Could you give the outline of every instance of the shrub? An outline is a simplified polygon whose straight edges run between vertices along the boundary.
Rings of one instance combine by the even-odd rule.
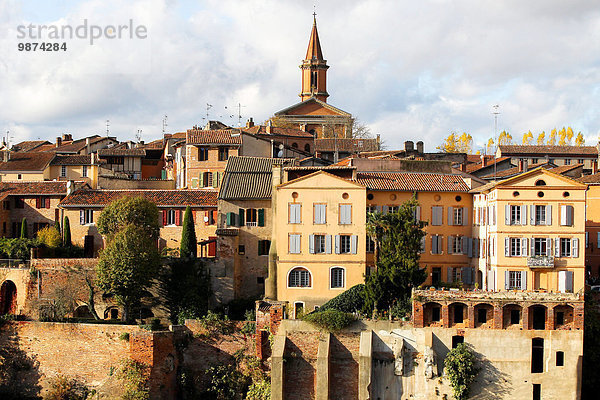
[[[49,248],[55,249],[61,245],[62,241],[60,233],[54,226],[50,227],[46,227],[42,229],[37,232],[37,239],[39,243],[44,245]]]
[[[352,314],[332,309],[328,310],[320,311],[305,315],[302,319],[320,328],[330,332],[338,332],[355,320],[355,318]]]
[[[125,341],[129,341],[130,337],[130,334],[128,332],[124,332],[119,335],[119,339]]]
[[[248,335],[256,333],[255,332],[255,323],[250,321],[247,321],[243,326],[241,330],[241,333]]]
[[[246,396],[246,400],[271,400],[271,382],[264,380],[256,382],[252,383],[248,391]]]
[[[221,315],[208,310],[208,314],[200,319],[200,324],[205,331],[206,331],[207,335],[220,334],[229,334],[233,332],[233,326],[231,322],[227,316],[221,317]]]
[[[190,206],[187,206],[184,215],[183,221],[183,225],[180,249],[180,257],[186,257],[197,258],[197,241],[196,237],[194,221],[192,213]]]
[[[27,219],[25,218],[23,218],[21,223],[20,238],[23,239],[27,239],[28,237],[28,226]]]
[[[449,352],[444,362],[445,369],[445,373],[448,378],[453,389],[454,396],[456,400],[462,400],[467,399],[471,384],[474,380],[478,372],[478,370],[475,365],[475,357],[465,344],[461,343]]]
[[[220,365],[206,370],[205,373],[208,378],[208,383],[206,392],[202,398],[206,399],[225,400],[243,400],[243,395],[247,390],[249,383],[249,378],[245,376],[232,365]]]
[[[121,366],[117,372],[117,377],[123,384],[124,392],[122,398],[124,400],[145,400],[149,399],[149,375],[150,369],[148,365],[144,363],[129,359],[123,361]]]
[[[364,296],[365,284],[358,284],[343,292],[322,305],[319,309],[320,311],[331,310],[338,310],[338,311],[350,313],[362,310],[364,305]]]
[[[21,259],[25,260],[30,258],[30,250],[34,245],[33,241],[29,239],[13,238],[15,239],[5,238],[0,238],[0,253],[3,258],[17,259]]]
[[[50,379],[48,390],[44,396],[44,400],[86,400],[91,391],[82,383],[74,379],[61,375]]]

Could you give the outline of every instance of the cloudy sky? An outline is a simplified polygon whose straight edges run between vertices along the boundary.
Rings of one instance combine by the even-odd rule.
[[[213,105],[207,116],[237,126],[237,104],[241,104],[242,123],[249,117],[262,122],[277,111],[299,101],[300,81],[299,63],[304,56],[312,23],[313,0],[225,0],[203,1],[151,0],[3,0],[0,4],[0,130],[10,132],[12,142],[38,138],[51,140],[64,131],[77,136],[106,133],[106,120],[110,120],[110,134],[131,140],[139,129],[146,142],[161,136],[163,115],[168,115],[168,132],[180,131],[205,122],[207,103]],[[381,136],[389,148],[400,147],[404,140],[424,140],[430,152],[449,132],[468,132],[475,138],[475,151],[494,134],[493,104],[501,105],[497,131],[508,130],[518,142],[528,129],[536,133],[570,125],[585,135],[587,144],[595,144],[600,128],[600,6],[589,0],[412,1],[386,0],[316,1],[318,28],[324,55],[330,66],[328,74],[329,103],[351,113]],[[38,25],[79,27],[86,21],[88,26],[128,25],[146,28],[145,38],[130,37],[126,29],[120,39],[97,38],[92,45],[88,39],[72,38],[51,41],[68,44],[66,52],[18,52],[18,44],[41,40],[19,37],[18,26]]]

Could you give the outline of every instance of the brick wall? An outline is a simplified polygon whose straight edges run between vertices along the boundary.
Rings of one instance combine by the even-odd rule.
[[[360,340],[360,334],[354,333],[340,333],[331,336],[330,349],[330,359],[329,363],[330,371],[330,380],[333,384],[329,384],[329,398],[334,399],[358,399],[358,381],[359,377],[358,364]]]
[[[284,398],[288,400],[303,400],[315,398],[316,374],[316,363],[319,340],[319,336],[313,333],[307,332],[292,332],[287,334],[284,356],[285,363],[284,368],[284,380],[283,384]]]

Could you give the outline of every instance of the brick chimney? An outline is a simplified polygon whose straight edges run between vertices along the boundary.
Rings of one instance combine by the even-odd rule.
[[[246,124],[246,128],[250,128],[254,126],[255,125],[252,117],[251,117],[247,120]]]
[[[57,137],[56,140],[55,147],[57,147],[57,148],[61,146],[62,142],[62,138],[61,137]]]
[[[482,154],[480,157],[482,167],[488,166],[487,165],[487,160],[486,156]]]
[[[523,159],[519,159],[518,164],[518,172],[520,173],[524,171],[524,164],[525,164]]]

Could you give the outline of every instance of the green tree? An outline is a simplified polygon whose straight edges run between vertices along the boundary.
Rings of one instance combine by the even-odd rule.
[[[64,218],[63,227],[63,246],[66,247],[70,247],[72,244],[71,239],[71,235],[69,218],[65,216]]]
[[[183,223],[181,242],[180,249],[180,257],[184,257],[197,258],[197,241],[193,216],[190,206],[187,206],[184,214]]]
[[[396,212],[385,214],[377,213],[370,218],[368,224],[376,226],[369,227],[369,232],[378,232],[371,237],[379,251],[376,263],[376,270],[366,278],[365,287],[365,304],[364,311],[368,313],[380,309],[384,309],[401,304],[408,304],[412,288],[422,283],[426,277],[426,270],[420,267],[419,262],[421,243],[425,233],[423,229],[427,223],[415,219],[415,213],[418,202],[414,198],[402,204]]]
[[[181,323],[187,318],[192,319],[196,319],[205,315],[208,309],[209,300],[212,294],[210,282],[210,276],[208,268],[201,259],[182,258],[169,260],[168,259],[166,267],[161,269],[159,276],[163,289],[163,295],[170,313],[171,320],[174,324]]]
[[[22,219],[20,237],[22,239],[24,239],[28,238],[28,232],[27,219],[25,218]]]
[[[124,308],[123,321],[129,321],[131,308],[140,301],[146,288],[150,285],[153,278],[157,273],[160,262],[160,257],[156,245],[156,240],[148,234],[147,228],[138,226],[130,224],[117,231],[108,242],[107,246],[101,253],[97,268],[98,280],[99,287],[106,292],[114,295],[116,300]]]
[[[141,229],[149,236],[154,239],[158,238],[159,234],[158,209],[154,203],[142,197],[124,197],[109,204],[103,211],[98,219],[98,229],[99,233],[106,236],[109,242],[114,235],[127,226],[132,224]]]
[[[56,220],[54,226],[54,227],[59,233],[60,235],[61,233],[61,242],[62,240],[62,234],[60,222],[59,220]]]
[[[460,343],[457,347],[451,350],[447,355],[444,361],[445,373],[448,378],[453,389],[454,396],[456,400],[464,400],[468,398],[470,387],[478,372],[478,369],[475,365],[475,358],[473,354],[464,343]]]
[[[62,242],[59,231],[53,226],[51,228],[50,226],[42,229],[37,232],[37,238],[39,242],[43,244],[49,248],[54,249],[60,246]]]

